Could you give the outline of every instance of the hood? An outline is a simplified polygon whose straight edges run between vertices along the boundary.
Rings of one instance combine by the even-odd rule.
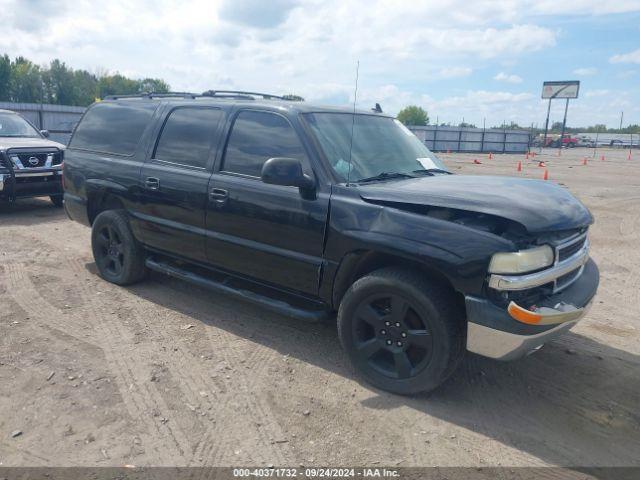
[[[367,184],[358,186],[360,195],[365,200],[390,203],[421,205],[450,208],[493,215],[511,220],[522,225],[531,233],[535,233],[564,230],[583,227],[593,223],[593,218],[587,208],[568,191],[550,182],[498,176],[448,175],[437,176]]]
[[[45,138],[13,137],[0,137],[0,151],[4,151],[11,148],[57,148],[63,151],[66,147],[62,144]]]

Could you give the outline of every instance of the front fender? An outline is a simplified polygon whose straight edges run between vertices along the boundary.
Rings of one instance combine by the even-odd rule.
[[[331,211],[325,256],[329,263],[335,265],[335,271],[345,256],[351,252],[364,250],[377,251],[422,264],[438,272],[448,279],[456,290],[464,294],[479,294],[483,288],[490,259],[493,254],[499,251],[511,251],[515,249],[513,242],[493,234],[452,222],[431,217],[422,214],[364,202],[359,198],[334,198],[332,198]]]

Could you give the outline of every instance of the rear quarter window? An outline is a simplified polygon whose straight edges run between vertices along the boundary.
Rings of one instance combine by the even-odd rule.
[[[76,128],[69,145],[72,148],[129,156],[133,155],[145,129],[151,120],[153,114],[158,104],[148,103],[142,103],[134,105],[106,102],[95,105],[88,110]]]

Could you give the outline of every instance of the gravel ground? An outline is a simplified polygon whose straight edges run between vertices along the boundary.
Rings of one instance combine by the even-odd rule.
[[[90,229],[73,222],[43,198],[0,208],[0,466],[240,465],[495,466],[503,465],[640,466],[640,203],[640,151],[627,161],[627,151],[573,149],[558,156],[552,151],[527,160],[521,155],[479,155],[445,154],[441,157],[455,172],[543,177],[538,159],[546,160],[550,180],[568,188],[591,209],[597,220],[591,231],[592,255],[601,268],[601,286],[590,314],[569,333],[531,356],[513,363],[500,363],[469,354],[457,373],[434,394],[405,398],[375,390],[358,380],[338,344],[335,325],[308,325],[157,275],[138,285],[124,289],[98,279],[90,251]],[[523,173],[516,172],[517,161],[522,161]]]

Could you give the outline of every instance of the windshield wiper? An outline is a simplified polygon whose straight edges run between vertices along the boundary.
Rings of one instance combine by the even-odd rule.
[[[414,176],[408,173],[396,172],[382,172],[377,175],[357,180],[356,184],[357,183],[364,183],[374,181],[384,180],[388,179],[407,178],[415,178]]]
[[[446,170],[441,169],[437,168],[431,168],[427,169],[420,169],[412,171],[412,173],[420,175],[426,175],[433,176],[434,173],[441,173],[452,174],[452,173]]]

